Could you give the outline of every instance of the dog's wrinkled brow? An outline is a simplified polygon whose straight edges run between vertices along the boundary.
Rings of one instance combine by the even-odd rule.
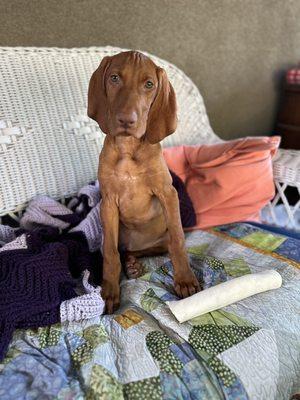
[[[116,56],[113,57],[111,62],[110,71],[118,72],[121,73],[123,69],[124,69],[128,66],[136,68],[144,67],[145,66],[150,68],[148,69],[153,69],[153,73],[155,71],[156,67],[152,60],[148,57],[141,53],[135,51],[131,51],[129,52],[125,52],[121,53]]]

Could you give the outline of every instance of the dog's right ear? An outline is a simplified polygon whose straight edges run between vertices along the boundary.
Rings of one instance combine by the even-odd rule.
[[[95,70],[90,79],[88,91],[88,108],[87,112],[88,116],[94,120],[99,124],[100,128],[104,133],[108,133],[107,119],[108,111],[107,96],[105,84],[106,72],[109,66],[111,61],[111,57],[107,56],[102,59],[102,60],[98,68]]]

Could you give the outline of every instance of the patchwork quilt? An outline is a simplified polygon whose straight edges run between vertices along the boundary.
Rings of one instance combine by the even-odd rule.
[[[123,279],[121,283],[121,307],[114,316],[103,315],[77,322],[66,322],[37,329],[15,331],[6,357],[0,364],[0,400],[23,399],[190,399],[260,399],[288,399],[300,390],[300,241],[266,231],[248,224],[232,224],[208,231],[194,231],[185,236],[191,265],[204,289],[241,275],[274,269],[281,274],[283,281],[282,288],[253,296],[230,306],[201,316],[181,324],[177,322],[165,302],[177,298],[173,288],[173,270],[168,256],[142,258],[145,274],[137,280]]]

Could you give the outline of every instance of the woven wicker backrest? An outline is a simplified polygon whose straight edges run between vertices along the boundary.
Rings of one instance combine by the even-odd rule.
[[[32,197],[38,194],[47,194],[57,199],[70,196],[76,193],[79,188],[96,177],[99,153],[101,149],[104,137],[97,124],[86,116],[88,80],[103,57],[123,51],[123,49],[108,47],[67,49],[49,48],[20,48],[0,48],[0,215],[21,210]],[[177,94],[179,123],[177,131],[163,142],[164,147],[181,144],[209,143],[219,140],[210,127],[202,97],[197,88],[185,74],[173,65],[156,57],[151,56],[155,63],[165,68]]]

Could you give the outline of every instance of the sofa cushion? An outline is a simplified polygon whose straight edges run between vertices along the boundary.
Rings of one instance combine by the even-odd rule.
[[[182,179],[186,186],[187,191],[193,203],[197,217],[197,222],[195,226],[189,229],[204,228],[239,221],[259,221],[259,212],[272,198],[275,192],[273,180],[272,159],[279,145],[281,139],[277,136],[271,137],[250,137],[214,144],[190,146],[183,145],[164,149],[163,153],[168,166],[173,171]]]

